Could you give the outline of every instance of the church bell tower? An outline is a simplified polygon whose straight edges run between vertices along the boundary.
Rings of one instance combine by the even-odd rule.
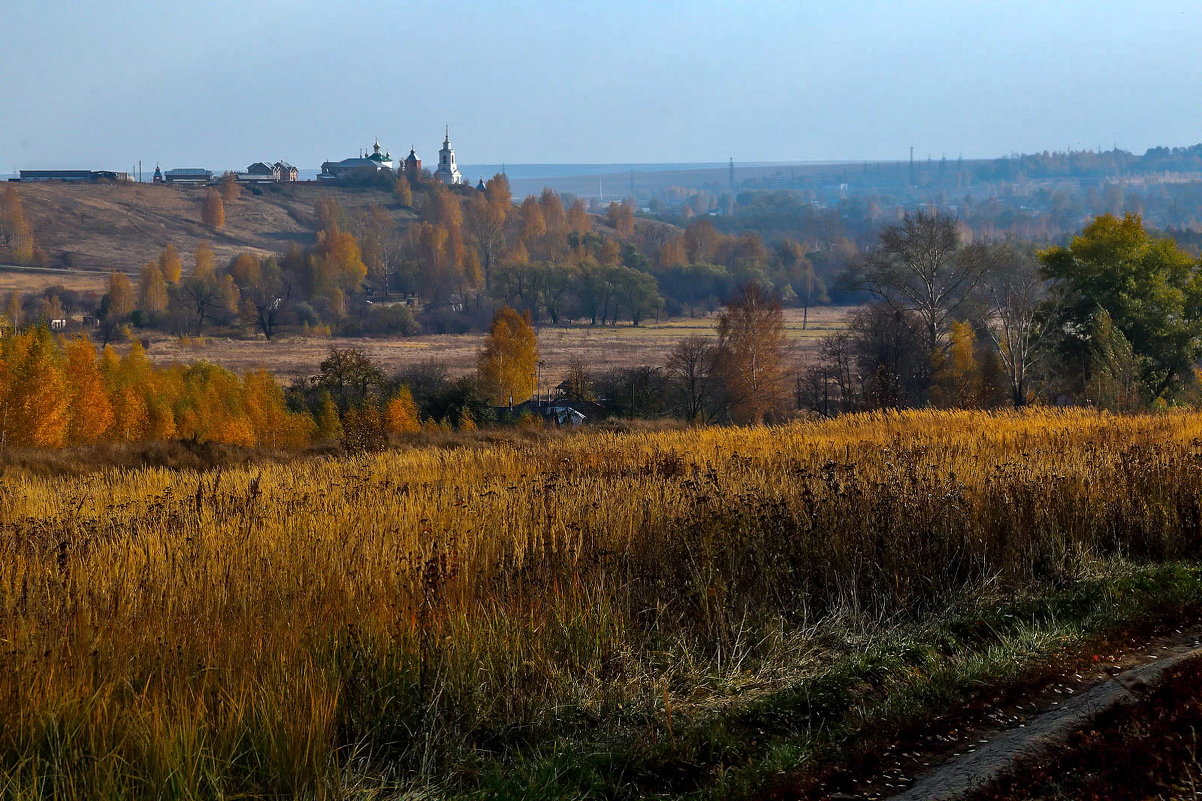
[[[443,145],[439,152],[439,163],[434,177],[447,185],[461,184],[462,177],[457,167],[454,151],[449,140],[449,125],[445,131]]]

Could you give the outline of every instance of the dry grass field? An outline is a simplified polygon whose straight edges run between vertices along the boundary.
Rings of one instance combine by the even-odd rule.
[[[70,269],[26,267],[3,265],[0,268],[0,293],[5,295],[12,291],[19,291],[26,294],[37,294],[48,287],[58,285],[70,290],[102,293],[107,291],[107,273],[98,271],[89,271]]]
[[[777,777],[862,731],[894,724],[1080,634],[1099,613],[1121,618],[1151,597],[1166,611],[1202,595],[1197,579],[1157,567],[1197,557],[1202,528],[1201,414],[1187,413],[1118,417],[1081,411],[1022,413],[931,412],[866,415],[779,427],[579,436],[245,466],[205,474],[141,468],[66,479],[9,474],[0,495],[0,789],[3,798],[626,798],[682,796],[711,788],[710,798],[734,798],[764,778]]]
[[[66,257],[78,268],[135,272],[169,243],[175,245],[183,257],[185,273],[192,269],[192,255],[200,241],[211,243],[220,264],[247,250],[264,254],[284,252],[293,241],[305,245],[313,242],[315,206],[320,199],[332,197],[352,214],[373,204],[392,205],[391,194],[377,190],[307,184],[269,186],[243,189],[240,199],[226,204],[226,225],[217,232],[201,224],[200,209],[206,188],[142,184],[102,184],[34,183],[19,185],[19,193],[37,239],[48,254],[50,266],[63,266]],[[408,214],[394,209],[403,218]]]
[[[422,362],[435,361],[445,366],[452,375],[463,375],[475,371],[476,355],[483,342],[480,334],[359,339],[323,338],[235,339],[207,337],[202,342],[155,336],[147,353],[155,363],[190,362],[203,359],[238,371],[265,368],[284,380],[312,374],[331,347],[359,347],[391,371]],[[558,385],[570,364],[578,358],[594,370],[645,365],[661,366],[677,341],[690,335],[714,335],[714,317],[647,323],[637,327],[628,324],[611,327],[579,325],[542,328],[538,331],[541,355],[546,363],[543,373],[544,388]],[[789,308],[785,313],[786,332],[798,359],[817,346],[818,341],[841,328],[851,307],[823,307],[810,310],[808,326],[802,329],[802,310]]]

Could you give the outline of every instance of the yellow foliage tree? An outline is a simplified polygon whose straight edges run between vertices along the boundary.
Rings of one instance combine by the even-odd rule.
[[[537,365],[539,357],[537,338],[527,314],[523,315],[509,306],[496,311],[490,331],[478,356],[477,373],[483,394],[495,405],[510,405],[528,400],[535,391]]]
[[[219,186],[219,192],[222,200],[227,203],[237,201],[241,194],[241,189],[235,176],[227,173],[222,179]]]
[[[278,382],[266,370],[255,370],[247,373],[243,378],[243,402],[247,417],[254,433],[256,444],[262,447],[296,449],[307,447],[313,438],[314,422],[309,415],[288,411],[283,391]]]
[[[409,180],[405,176],[397,179],[394,185],[393,193],[396,200],[402,207],[409,208],[413,207],[413,195]]]
[[[580,199],[576,199],[568,210],[566,218],[566,225],[569,232],[574,232],[580,234],[589,233],[592,229],[592,221]]]
[[[607,224],[614,229],[618,238],[623,241],[627,241],[634,234],[635,228],[633,209],[625,203],[612,202],[607,211]]]
[[[217,190],[210,188],[206,193],[202,203],[202,222],[211,228],[218,230],[225,226],[225,214],[224,205],[221,195]]]
[[[932,389],[932,400],[936,406],[955,408],[978,408],[983,405],[984,387],[982,372],[976,353],[976,338],[972,325],[966,321],[955,321],[951,323],[949,335],[950,342],[946,354],[938,352],[934,358],[935,385]]]
[[[19,328],[23,320],[23,296],[21,292],[16,289],[9,293],[6,306],[5,316],[11,331]]]
[[[138,308],[145,312],[155,314],[163,311],[167,308],[168,302],[167,282],[160,265],[153,262],[149,262],[142,267],[139,283],[139,293]]]
[[[158,265],[164,280],[168,283],[177,283],[180,279],[182,275],[182,260],[177,250],[174,245],[169,244],[161,251],[158,261]]]
[[[112,428],[113,438],[123,441],[138,441],[143,439],[149,427],[149,414],[144,394],[137,387],[123,385],[118,387],[112,395],[112,405],[114,420]]]
[[[108,307],[110,316],[117,319],[126,317],[133,312],[136,306],[136,298],[133,286],[128,277],[121,273],[114,271],[109,275],[108,296],[109,302]]]
[[[262,273],[262,267],[259,259],[255,254],[248,252],[238,254],[228,268],[228,272],[238,287],[243,288],[260,283]]]
[[[343,434],[343,429],[337,408],[329,391],[324,391],[320,399],[313,441],[326,443],[340,440]]]
[[[200,278],[211,278],[215,277],[216,271],[216,266],[215,255],[210,245],[204,241],[198,244],[195,253],[195,267],[193,275]]]
[[[38,248],[32,229],[25,214],[22,202],[16,186],[9,183],[0,199],[0,252],[19,264],[31,264],[37,262]]]
[[[367,266],[363,260],[359,245],[354,235],[335,226],[318,232],[316,249],[318,274],[314,285],[315,293],[329,295],[336,287],[348,294],[353,294],[359,291],[361,285],[367,274]]]
[[[413,400],[411,392],[407,385],[402,385],[400,389],[388,402],[385,412],[385,422],[387,431],[391,434],[401,434],[419,431],[421,427],[418,410]]]

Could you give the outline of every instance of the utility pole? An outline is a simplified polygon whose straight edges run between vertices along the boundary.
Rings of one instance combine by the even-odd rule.
[[[735,183],[735,174],[734,169],[733,156],[730,156],[728,164],[728,175],[729,187],[733,190]]]
[[[909,184],[912,188],[915,184],[914,159],[914,147],[910,145],[909,152]]]

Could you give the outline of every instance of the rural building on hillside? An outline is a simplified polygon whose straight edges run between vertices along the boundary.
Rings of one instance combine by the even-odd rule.
[[[402,164],[401,171],[408,175],[420,177],[422,166],[421,158],[417,156],[414,147],[411,147],[411,151]]]
[[[18,180],[22,182],[37,182],[54,181],[77,182],[92,182],[104,180],[113,181],[131,181],[128,173],[124,172],[100,170],[20,170]]]
[[[299,180],[299,171],[295,166],[283,161],[278,161],[272,166],[277,170],[279,182],[295,182]]]
[[[337,162],[323,162],[321,172],[318,176],[319,180],[334,180],[346,177],[352,174],[362,172],[370,174],[385,171],[391,172],[394,168],[394,164],[389,153],[382,150],[380,144],[377,140],[373,145],[372,153],[366,156],[344,159]]]
[[[179,168],[166,171],[164,174],[164,181],[169,184],[206,184],[212,181],[213,175],[211,171],[200,168]]]

